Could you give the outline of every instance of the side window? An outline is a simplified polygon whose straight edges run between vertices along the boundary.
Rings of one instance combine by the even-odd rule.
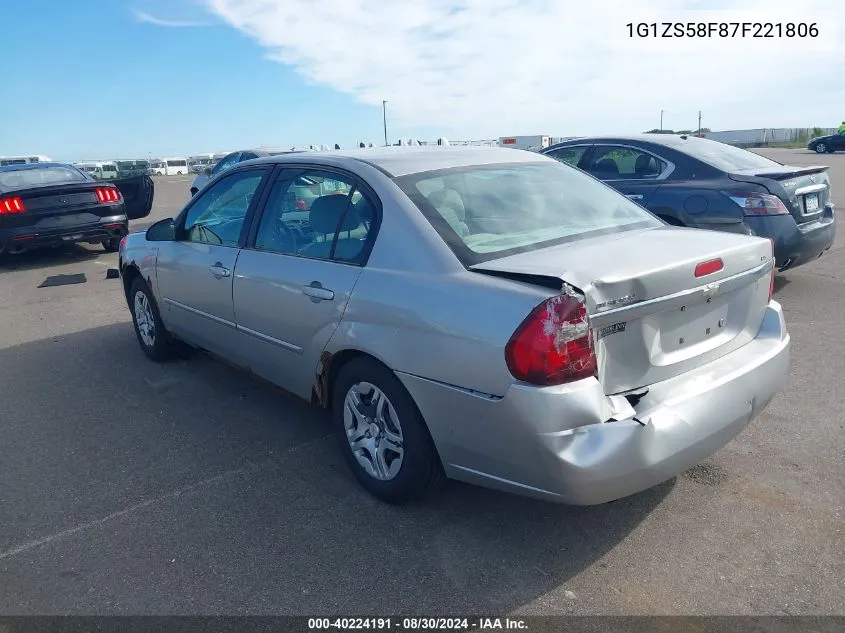
[[[545,153],[546,155],[566,164],[577,167],[580,161],[588,147],[586,146],[579,146],[577,147],[565,147]]]
[[[632,148],[616,146],[597,146],[594,154],[586,168],[588,172],[599,179],[608,180],[635,179],[655,179],[668,167],[666,162],[646,152]]]
[[[246,215],[253,197],[266,171],[261,169],[236,172],[223,179],[198,197],[186,215],[184,231],[186,241],[233,247],[237,246]]]
[[[240,155],[238,151],[225,157],[219,161],[212,171],[212,175],[216,175],[227,169],[237,163]]]
[[[292,179],[283,177],[274,184],[261,220],[255,242],[255,249],[291,255],[361,264],[365,248],[375,217],[375,208],[366,196],[356,189],[352,181],[341,175],[334,175],[321,171],[308,171]]]

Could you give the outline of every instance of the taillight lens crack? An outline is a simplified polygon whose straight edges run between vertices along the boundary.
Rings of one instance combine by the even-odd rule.
[[[506,362],[509,370],[516,379],[532,384],[546,386],[561,384],[596,375],[597,367],[592,331],[583,301],[574,293],[568,292],[548,299],[534,308],[513,334],[505,349]]]

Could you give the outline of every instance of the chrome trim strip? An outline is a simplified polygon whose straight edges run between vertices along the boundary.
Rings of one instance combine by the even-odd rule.
[[[168,305],[179,308],[188,312],[228,327],[234,328],[236,327],[235,323],[186,305],[169,298],[165,298],[164,301]]]
[[[682,305],[694,295],[704,293],[712,284],[706,284],[661,297],[640,301],[626,306],[588,315],[591,326],[595,328],[621,320],[633,320],[654,312],[655,307],[659,306],[662,311],[669,310]],[[771,272],[774,265],[774,260],[770,259],[762,264],[743,272],[711,283],[718,286],[719,294],[730,292],[740,287],[750,279],[755,279]]]
[[[803,187],[798,188],[794,191],[794,195],[798,196],[822,191],[828,188],[828,185],[823,183],[818,183],[820,184],[810,185]]]
[[[286,350],[299,354],[303,353],[303,348],[276,338],[240,325],[235,325],[238,331],[268,343],[276,345]]]

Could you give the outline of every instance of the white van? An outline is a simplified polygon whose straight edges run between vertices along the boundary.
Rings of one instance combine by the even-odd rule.
[[[164,164],[164,175],[183,175],[189,173],[187,159],[183,157],[170,157],[168,158],[163,158],[162,161]]]
[[[74,163],[73,166],[82,171],[99,180],[106,179],[116,179],[118,176],[118,169],[116,163],[112,162],[90,161],[85,161]]]
[[[50,157],[43,155],[29,155],[27,156],[0,156],[0,166],[4,166],[13,165],[46,162],[53,162]]]
[[[163,160],[157,158],[149,160],[149,171],[150,175],[162,176],[166,174],[166,166]]]

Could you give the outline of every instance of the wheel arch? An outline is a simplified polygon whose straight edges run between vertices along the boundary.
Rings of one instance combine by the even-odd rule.
[[[389,371],[393,372],[392,368],[381,359],[371,353],[355,348],[344,348],[332,353],[325,349],[321,355],[318,365],[311,399],[312,403],[326,409],[331,409],[332,401],[331,394],[336,380],[342,368],[355,359],[364,358],[375,362],[382,366]]]
[[[125,297],[128,305],[131,305],[129,295],[132,285],[137,278],[143,279],[143,275],[134,263],[130,263],[121,267],[121,278]]]

